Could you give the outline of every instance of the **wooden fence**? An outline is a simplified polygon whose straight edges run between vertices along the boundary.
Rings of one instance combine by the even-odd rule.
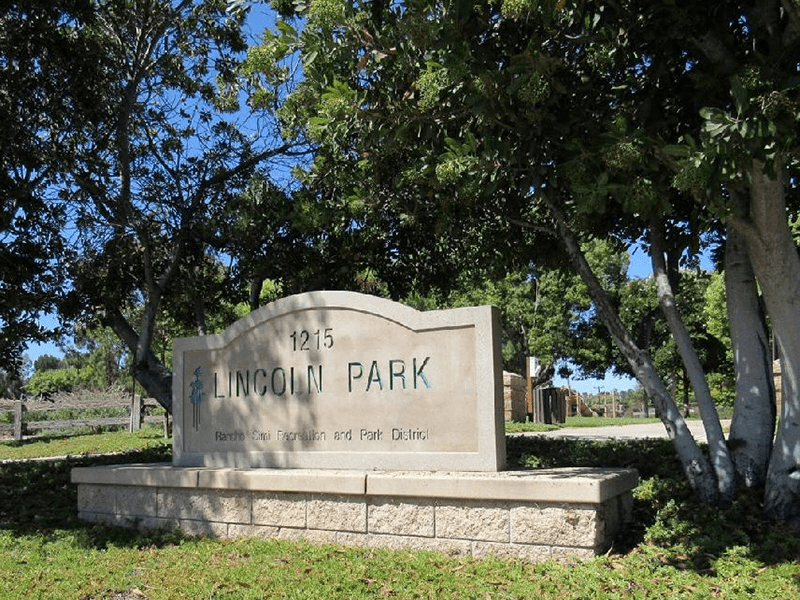
[[[168,414],[160,415],[150,414],[158,405],[155,400],[141,397],[137,395],[133,397],[116,394],[98,394],[91,397],[70,394],[56,398],[52,401],[26,401],[0,400],[0,414],[12,413],[11,423],[0,422],[0,436],[5,437],[10,431],[14,440],[20,441],[42,430],[67,429],[86,427],[95,427],[126,426],[131,431],[139,430],[144,423],[156,423],[163,422],[165,436],[170,436],[170,423]],[[54,414],[52,418],[42,418],[35,420],[28,418],[30,414],[53,413],[59,411],[73,413],[90,412],[89,409],[101,409],[103,408],[119,409],[120,416],[60,418]]]

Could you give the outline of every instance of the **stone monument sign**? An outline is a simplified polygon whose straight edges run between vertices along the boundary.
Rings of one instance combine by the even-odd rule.
[[[538,560],[570,556],[588,559],[606,550],[631,511],[636,471],[576,468],[503,472],[505,449],[498,310],[488,307],[422,312],[383,299],[347,292],[315,292],[281,299],[236,322],[222,334],[175,340],[173,360],[173,463],[76,467],[71,478],[78,487],[79,518],[90,522],[145,529],[179,527],[184,533],[227,537],[258,536],[370,547],[427,549],[476,558],[491,556]]]
[[[173,358],[174,466],[413,470],[495,471],[504,468],[505,452],[498,311],[490,306],[423,312],[381,298],[348,292],[312,292],[278,300],[254,312],[218,335],[176,339]]]

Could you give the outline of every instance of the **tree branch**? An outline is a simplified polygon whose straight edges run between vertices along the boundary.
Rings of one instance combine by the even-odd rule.
[[[587,287],[591,298],[603,322],[615,343],[627,361],[649,397],[653,399],[656,410],[676,450],[688,480],[702,501],[711,503],[716,501],[717,495],[715,477],[710,463],[700,450],[679,410],[653,365],[647,352],[637,346],[614,309],[612,304],[590,267],[575,235],[570,228],[566,215],[551,197],[552,191],[540,186],[539,196],[550,211],[558,226],[560,234],[574,267]]]
[[[710,393],[703,369],[682,319],[677,309],[665,258],[665,241],[663,216],[654,214],[651,218],[651,256],[653,271],[657,286],[659,303],[664,314],[694,391],[707,437],[711,459],[716,475],[718,491],[723,502],[731,502],[735,493],[735,469],[725,439],[717,411]]]

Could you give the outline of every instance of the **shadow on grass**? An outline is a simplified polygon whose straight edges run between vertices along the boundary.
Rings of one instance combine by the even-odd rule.
[[[122,431],[127,431],[127,426],[123,425],[87,425],[60,429],[42,430],[36,431],[30,435],[26,435],[22,440],[15,440],[11,438],[4,438],[0,439],[0,446],[11,447],[22,447],[39,443],[48,443],[65,440],[87,435],[92,435]]]
[[[67,430],[58,430],[42,432],[37,432],[37,434],[28,436],[21,440],[6,439],[0,440],[0,446],[12,448],[22,447],[32,445],[38,443],[49,443],[68,439],[89,433],[95,433],[94,428],[83,427],[81,428],[71,428]]]
[[[761,492],[741,493],[731,507],[723,509],[698,503],[684,480],[671,443],[665,440],[604,441],[554,439],[532,436],[508,437],[508,464],[510,469],[573,467],[601,467],[634,468],[639,471],[641,482],[634,494],[633,522],[614,544],[613,553],[628,554],[647,544],[662,549],[659,560],[665,564],[706,574],[712,570],[715,558],[734,548],[745,548],[752,558],[768,565],[800,560],[800,528],[769,524],[762,518]],[[183,537],[178,532],[141,532],[82,523],[77,518],[77,488],[69,482],[72,467],[110,464],[171,461],[171,448],[161,447],[118,455],[98,457],[72,457],[62,460],[21,461],[0,464],[0,529],[19,536],[58,537],[66,531],[84,547],[103,548],[111,545],[125,547],[160,547],[179,543]]]
[[[767,565],[800,560],[800,527],[768,522],[763,515],[763,490],[742,490],[732,506],[724,508],[699,503],[683,477],[681,467],[671,442],[663,439],[595,441],[525,436],[507,437],[508,464],[511,469],[573,467],[597,467],[634,468],[639,472],[640,484],[634,492],[633,521],[614,543],[613,552],[623,554],[633,551],[643,543],[665,549],[663,560],[675,568],[695,570],[700,573],[710,573],[714,559],[734,548],[746,548],[752,558]]]
[[[171,447],[161,447],[106,456],[72,457],[65,459],[41,460],[21,460],[0,464],[0,530],[8,531],[17,536],[37,536],[47,539],[69,530],[81,544],[87,547],[102,548],[112,545],[136,547],[161,546],[175,543],[181,536],[173,532],[136,532],[120,528],[94,525],[79,521],[77,505],[77,486],[70,482],[71,468],[81,466],[96,466],[106,464],[165,462],[171,461]]]
[[[661,439],[597,441],[576,439],[548,438],[541,436],[506,436],[508,469],[545,468],[570,467],[570,466],[595,467],[635,468],[643,480],[654,476],[669,477],[680,477],[680,466],[670,441]]]

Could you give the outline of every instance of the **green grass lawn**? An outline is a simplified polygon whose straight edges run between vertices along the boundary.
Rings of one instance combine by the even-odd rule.
[[[113,463],[169,461],[172,450],[156,428],[134,435],[124,433],[81,436],[79,450],[50,445],[67,459],[6,462],[0,468],[0,599],[138,599],[393,599],[582,599],[673,598],[777,600],[800,597],[800,531],[762,522],[757,495],[742,497],[726,510],[697,505],[682,479],[670,443],[663,440],[599,442],[521,437],[507,438],[510,468],[535,468],[565,466],[613,466],[638,468],[642,480],[635,492],[634,521],[606,556],[583,562],[528,564],[518,561],[455,559],[437,553],[366,549],[273,540],[219,540],[187,538],[175,532],[142,533],[81,523],[77,518],[77,490],[68,480],[71,467]],[[0,459],[25,446],[0,444]],[[96,451],[122,452],[112,456],[77,456]]]
[[[523,423],[519,422],[505,422],[505,430],[510,433],[531,432],[546,432],[568,427],[595,427],[618,426],[635,424],[656,423],[660,420],[656,418],[633,418],[589,417],[576,416],[578,417],[567,417],[565,423],[548,424],[534,423],[527,421]]]
[[[81,428],[68,431],[60,430],[43,431],[35,437],[20,443],[13,440],[0,440],[0,460],[34,458],[40,457],[113,453],[164,447],[171,447],[172,439],[165,439],[162,425],[148,424],[137,432],[119,431],[109,431],[101,433],[92,433],[92,428]]]

